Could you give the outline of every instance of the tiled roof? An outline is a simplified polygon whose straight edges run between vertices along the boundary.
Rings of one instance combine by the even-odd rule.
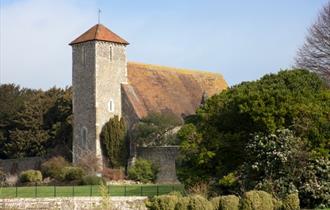
[[[228,87],[227,83],[220,74],[207,72],[189,70],[145,64],[129,62],[127,67],[128,75],[128,84],[123,84],[123,91],[138,117],[140,118],[144,117],[151,112],[157,112],[170,111],[180,116],[194,114],[196,110],[201,103],[204,92],[209,96],[211,96],[220,92]]]
[[[128,45],[129,43],[125,40],[107,28],[101,24],[97,24],[91,28],[74,40],[69,44],[72,45],[84,42],[96,40],[100,41],[104,41],[118,43]]]

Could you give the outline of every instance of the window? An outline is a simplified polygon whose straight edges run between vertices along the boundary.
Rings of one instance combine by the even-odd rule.
[[[85,54],[85,50],[84,46],[82,46],[81,51],[81,61],[82,65],[85,65],[86,60],[85,62],[86,58]]]
[[[109,50],[109,58],[110,62],[112,62],[113,56],[112,48],[110,45]]]
[[[81,141],[82,145],[83,148],[87,148],[87,128],[85,127],[83,127],[81,131],[81,139],[82,137]]]
[[[114,112],[114,103],[112,99],[110,99],[108,105],[108,111],[110,112]]]

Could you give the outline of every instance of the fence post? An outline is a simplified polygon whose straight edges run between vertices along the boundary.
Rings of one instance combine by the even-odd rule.
[[[92,196],[92,185],[90,185],[90,196]]]
[[[143,196],[143,186],[141,185],[140,195]]]
[[[157,197],[159,194],[159,185],[157,185]]]
[[[16,197],[18,197],[18,184],[16,182]]]
[[[56,194],[56,185],[54,185],[54,197],[58,196]]]
[[[110,197],[110,185],[108,185],[108,194]]]
[[[124,196],[128,195],[127,194],[126,184],[124,187]]]
[[[74,197],[75,196],[74,183],[72,186],[72,196]]]
[[[35,184],[35,197],[37,197],[37,181]]]

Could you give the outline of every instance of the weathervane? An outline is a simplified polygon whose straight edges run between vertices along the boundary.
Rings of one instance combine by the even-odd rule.
[[[100,24],[100,21],[101,9],[98,9],[98,24]]]

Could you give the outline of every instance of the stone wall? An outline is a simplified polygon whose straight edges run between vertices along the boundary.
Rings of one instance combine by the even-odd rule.
[[[0,209],[5,209],[3,210],[10,209],[20,210],[27,209],[45,209],[50,210],[54,209],[59,210],[69,210],[67,209],[84,210],[101,209],[102,197],[77,197],[73,198],[63,197],[59,197],[57,198],[26,198],[4,199],[0,199]],[[147,210],[145,203],[148,197],[111,197],[111,206],[113,210]]]
[[[23,171],[31,169],[39,169],[41,165],[41,164],[44,160],[44,158],[40,157],[29,157],[31,158],[17,159],[12,159],[0,160],[0,169],[6,173],[9,174],[18,174]]]
[[[157,175],[157,179],[156,182],[159,183],[177,183],[179,182],[176,175],[176,166],[175,161],[179,154],[179,146],[155,146],[153,147],[138,147],[137,150],[137,157],[149,160],[156,164],[159,168],[159,171]]]

